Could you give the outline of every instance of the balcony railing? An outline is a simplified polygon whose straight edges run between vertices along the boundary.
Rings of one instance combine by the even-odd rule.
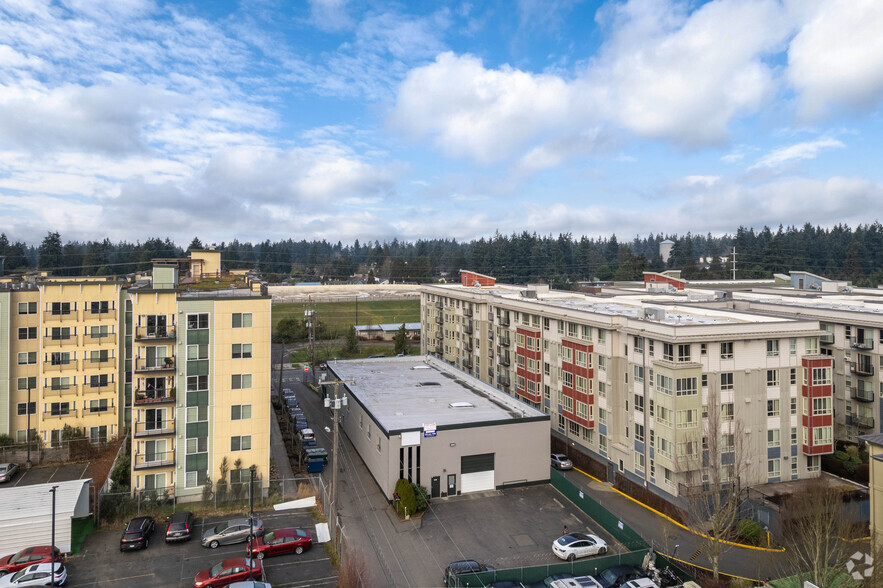
[[[464,368],[468,369],[472,369],[473,365],[474,365],[472,359],[467,358],[463,360],[462,364]]]
[[[77,370],[79,365],[78,360],[70,360],[66,363],[56,362],[50,362],[48,365],[44,364],[46,367],[45,371],[66,371],[70,370],[73,371]]]
[[[834,332],[826,332],[825,334],[821,335],[819,340],[822,345],[832,345],[834,342]]]
[[[138,326],[135,330],[135,340],[139,341],[146,340],[174,340],[176,337],[176,327],[174,326],[162,327],[154,327]]]
[[[75,384],[70,384],[66,386],[48,386],[43,389],[43,396],[49,397],[75,396],[79,394],[79,386]]]
[[[852,425],[857,426],[861,428],[874,428],[875,424],[875,420],[874,417],[868,416],[851,415],[847,415],[846,419],[848,425]]]
[[[467,306],[467,307],[464,308],[464,316],[472,318],[471,317],[473,316],[473,312],[472,308]]]
[[[504,327],[509,327],[510,325],[510,320],[507,316],[503,316],[500,320],[500,325]]]
[[[176,432],[175,425],[175,420],[167,420],[160,423],[135,422],[134,435],[136,437],[144,437],[164,435],[172,435]]]
[[[472,321],[468,321],[464,327],[464,332],[468,334],[472,334],[473,332],[473,325]]]
[[[167,357],[152,359],[140,358],[136,359],[135,372],[142,372],[171,371],[175,370],[175,356]]]
[[[43,419],[54,418],[76,418],[78,413],[77,409],[71,408],[66,412],[48,410],[43,412]]]
[[[503,355],[499,355],[501,356],[498,356],[498,363],[507,367],[511,365],[509,357]]]
[[[442,309],[443,307],[443,302],[441,301],[437,301],[435,304],[436,308],[438,309]]]
[[[861,402],[872,402],[875,400],[875,396],[873,390],[868,388],[862,387],[851,387],[851,398],[857,400]]]
[[[467,339],[464,345],[465,349],[470,352],[473,351],[474,347],[472,339],[470,338],[471,339]]]
[[[872,338],[866,338],[862,339],[854,338],[851,341],[851,346],[856,349],[869,350],[873,349],[874,345],[874,342]]]
[[[510,378],[507,374],[506,376],[498,376],[497,378],[497,384],[505,387],[509,387],[511,382]]]
[[[503,346],[504,347],[510,347],[511,343],[511,339],[507,336],[500,339],[499,344]]]
[[[444,318],[442,314],[438,314],[435,318],[435,322],[440,325],[443,324],[444,320]]]
[[[135,454],[134,469],[146,469],[151,468],[173,466],[175,463],[175,452],[162,452],[158,453]]]
[[[874,367],[868,362],[855,362],[853,369],[854,373],[861,376],[874,376]]]
[[[151,404],[174,403],[176,394],[175,388],[167,388],[165,389],[143,390],[137,389],[135,392],[135,404]]]
[[[79,311],[71,309],[69,313],[64,313],[54,314],[50,311],[43,312],[43,320],[45,323],[56,322],[70,322],[79,320]]]
[[[51,337],[43,337],[43,343],[44,347],[75,347],[79,345],[79,336],[71,335],[67,338],[60,338],[56,339]]]

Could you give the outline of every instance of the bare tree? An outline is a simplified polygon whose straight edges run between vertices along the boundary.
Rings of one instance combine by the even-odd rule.
[[[744,448],[745,434],[741,421],[735,420],[731,404],[721,404],[718,390],[710,388],[707,399],[707,418],[701,419],[701,431],[679,446],[676,461],[679,477],[679,495],[684,498],[687,517],[686,525],[701,539],[704,551],[710,562],[715,582],[719,580],[721,556],[731,547],[729,534],[738,520],[740,509],[741,482],[747,467]]]
[[[823,477],[805,481],[803,488],[798,492],[785,499],[781,509],[786,550],[782,561],[787,567],[783,572],[789,575],[801,574],[800,579],[809,581],[818,586],[831,586],[836,584],[835,579],[861,565],[863,561],[854,562],[852,566],[848,565],[852,555],[865,549],[862,543],[852,542],[862,534],[857,518],[846,508],[845,499],[849,496],[840,488],[830,486]]]

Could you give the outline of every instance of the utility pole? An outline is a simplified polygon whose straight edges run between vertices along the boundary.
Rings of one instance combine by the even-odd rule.
[[[351,380],[343,381],[338,380],[331,382],[321,382],[320,385],[334,385],[334,399],[325,398],[325,406],[331,409],[333,420],[333,435],[332,458],[332,494],[329,508],[331,515],[329,519],[332,529],[334,539],[337,540],[336,516],[337,514],[337,491],[338,483],[337,479],[339,467],[338,457],[339,437],[339,416],[338,412],[340,408],[347,405],[347,397],[339,397],[339,387],[341,383],[352,383]]]
[[[55,577],[56,573],[55,568],[55,522],[56,496],[57,484],[49,490],[52,495],[52,508],[51,531],[51,555],[50,586],[55,587]]]
[[[734,244],[732,254],[732,273],[733,277],[732,278],[734,282],[736,279],[736,249]]]
[[[285,344],[281,342],[281,349],[279,361],[279,371],[277,393],[281,399],[282,397],[282,393],[283,369],[285,349]]]
[[[254,481],[256,466],[252,465],[249,469],[250,473],[249,500],[249,524],[250,532],[248,540],[249,570],[249,580],[253,580],[253,568],[254,564],[253,560],[254,556],[253,547],[254,534],[253,525],[254,520],[253,499]]]
[[[316,319],[314,309],[313,311],[311,296],[308,299],[309,309],[305,311],[306,321],[306,325],[309,330],[309,362],[312,380],[315,385],[315,323]]]

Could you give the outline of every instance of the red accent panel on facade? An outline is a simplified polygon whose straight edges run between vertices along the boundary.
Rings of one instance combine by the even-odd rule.
[[[531,394],[526,388],[519,388],[516,380],[516,393],[531,402],[537,403],[541,402],[542,396],[542,341],[540,331],[535,331],[526,329],[519,327],[516,332],[526,338],[530,337],[535,339],[535,350],[530,350],[525,347],[516,345],[516,374],[522,377],[527,381],[533,382],[534,386],[535,394]],[[537,368],[541,371],[535,372],[530,372],[518,365],[518,355],[525,359],[525,365],[527,359],[535,360]]]
[[[682,279],[673,278],[662,274],[650,272],[644,272],[644,281],[645,287],[649,284],[653,283],[660,284],[666,284],[674,286],[678,290],[684,290],[686,283],[686,281]]]
[[[803,357],[802,365],[806,370],[809,381],[804,381],[801,390],[801,397],[807,399],[809,405],[807,409],[808,414],[802,415],[802,425],[807,431],[808,444],[803,444],[803,453],[807,455],[819,455],[833,453],[834,449],[833,444],[829,443],[823,444],[816,444],[813,435],[814,429],[820,427],[833,427],[833,414],[821,415],[813,415],[812,400],[818,398],[833,398],[833,387],[831,383],[816,385],[812,380],[812,369],[817,368],[832,368],[833,362],[831,358],[808,359]]]
[[[460,270],[461,285],[465,287],[471,287],[475,286],[486,287],[495,285],[495,278],[467,270]]]
[[[565,418],[569,419],[587,428],[592,429],[594,425],[593,421],[587,418],[583,418],[576,415],[576,402],[582,402],[588,405],[594,404],[594,395],[587,392],[578,392],[575,387],[566,386],[562,381],[562,395],[574,399],[574,411],[567,411],[563,406],[561,411]],[[562,371],[572,374],[574,383],[576,382],[576,377],[580,376],[590,380],[593,376],[593,369],[586,367],[576,365],[575,361],[571,362],[562,361]],[[573,349],[573,356],[575,360],[577,350],[584,352],[588,355],[592,352],[593,348],[591,344],[584,344],[563,340],[562,347]]]

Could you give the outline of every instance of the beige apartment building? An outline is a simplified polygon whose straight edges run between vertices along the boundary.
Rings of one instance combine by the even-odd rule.
[[[231,469],[229,482],[239,482],[252,464],[267,488],[269,469],[271,299],[260,285],[241,275],[235,279],[222,273],[219,251],[192,251],[189,258],[155,260],[152,272],[145,276],[120,279],[102,277],[70,279],[42,276],[0,284],[0,337],[9,352],[0,354],[0,433],[12,436],[18,443],[26,442],[29,416],[31,429],[46,446],[60,444],[66,425],[99,442],[126,432],[132,444],[132,491],[164,490],[181,498],[200,495],[207,476],[216,481],[225,456]]]
[[[549,290],[548,286],[500,286],[487,276],[462,271],[462,284],[425,286],[421,289],[422,349],[550,415],[552,431],[614,471],[672,501],[709,479],[700,457],[711,445],[725,455],[723,478],[737,476],[743,487],[819,476],[821,455],[833,452],[832,358],[822,353],[820,322],[810,318],[768,315],[725,308],[726,303],[706,295],[704,305],[684,295],[654,295],[639,291],[597,295]],[[720,430],[720,439],[709,442],[705,431]]]

